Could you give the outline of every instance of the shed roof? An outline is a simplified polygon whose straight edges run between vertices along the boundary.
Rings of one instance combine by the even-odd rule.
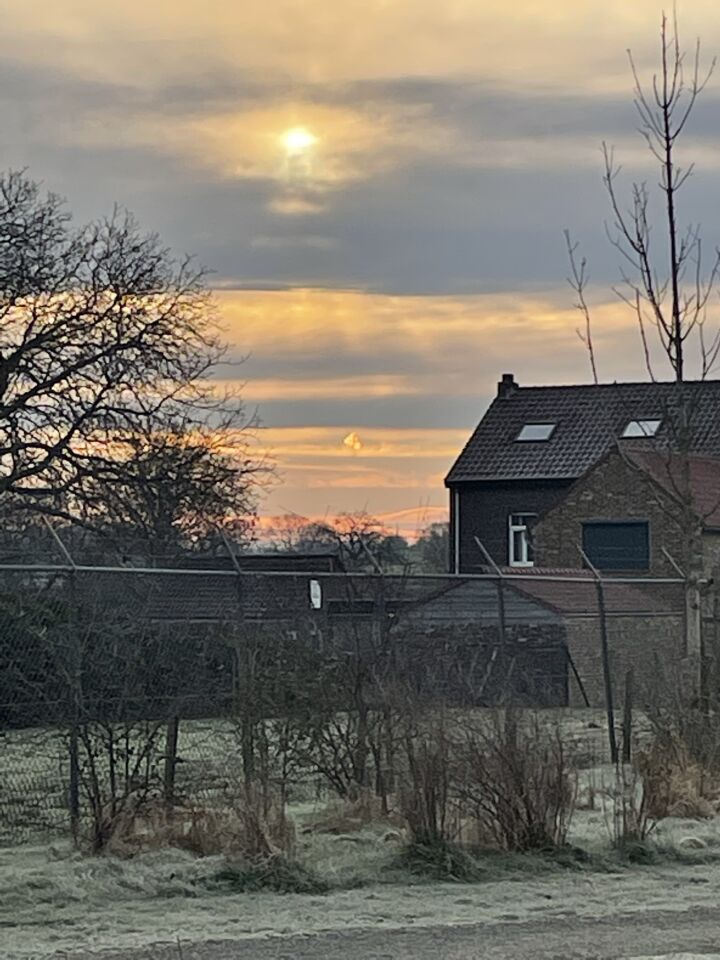
[[[597,615],[598,611],[597,587],[592,573],[584,569],[565,569],[525,568],[520,572],[515,568],[505,568],[505,573],[512,589],[523,595],[539,601],[558,613],[567,616]],[[679,613],[683,610],[682,586],[673,584],[613,583],[611,578],[604,578],[603,587],[606,613],[613,616],[646,614],[653,615]],[[552,580],[543,578],[549,576],[558,577]]]

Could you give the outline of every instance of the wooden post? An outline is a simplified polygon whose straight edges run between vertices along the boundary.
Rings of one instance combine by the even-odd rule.
[[[74,718],[71,724],[69,734],[69,768],[68,801],[71,834],[74,847],[79,846],[80,834],[80,786],[79,763],[79,735],[78,724]]]
[[[617,765],[619,757],[615,726],[615,720],[610,659],[605,600],[602,580],[598,577],[596,582],[598,603],[603,671],[610,754],[612,763]]]
[[[703,691],[703,673],[702,626],[701,607],[702,603],[699,586],[695,577],[690,577],[686,583],[685,590],[685,642],[688,671],[687,682],[687,694],[689,702],[694,706],[698,706],[702,703]]]
[[[579,691],[583,699],[585,707],[591,706],[582,680],[566,643],[565,642],[564,647],[566,657],[566,661],[570,666],[574,677],[578,686]]]

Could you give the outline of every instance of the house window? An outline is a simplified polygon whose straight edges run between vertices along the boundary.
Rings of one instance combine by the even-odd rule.
[[[617,522],[602,522],[584,522],[582,531],[583,549],[593,566],[601,570],[612,571],[647,570],[649,565],[649,526],[647,521]]]
[[[509,529],[508,554],[510,567],[533,566],[533,549],[531,535],[531,525],[536,518],[536,514],[510,514],[509,519]]]
[[[656,435],[662,423],[661,419],[649,419],[645,420],[632,420],[627,423],[622,434],[622,438],[631,438],[652,437]]]
[[[553,434],[556,424],[554,423],[526,423],[521,429],[516,438],[516,441],[547,441]]]

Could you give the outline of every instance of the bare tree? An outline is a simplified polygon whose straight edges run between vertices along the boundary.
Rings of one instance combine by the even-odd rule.
[[[334,552],[347,571],[389,572],[391,568],[402,570],[408,565],[408,545],[404,538],[393,534],[381,521],[364,511],[344,513],[322,520],[312,520],[293,514],[278,517],[270,532],[271,544],[275,550],[313,553],[324,550]]]
[[[703,248],[699,224],[691,223],[682,228],[679,207],[680,192],[694,172],[694,164],[684,165],[678,160],[678,145],[696,105],[713,72],[715,59],[704,70],[701,64],[701,47],[698,39],[689,64],[681,48],[676,17],[670,21],[662,15],[660,42],[660,68],[649,85],[644,85],[631,51],[627,50],[634,83],[634,102],[639,118],[639,131],[659,168],[658,188],[663,208],[661,222],[653,224],[651,190],[646,181],[632,183],[629,205],[621,199],[619,187],[620,166],[616,163],[614,149],[604,142],[604,181],[612,212],[612,225],[607,228],[609,240],[621,256],[621,285],[615,291],[637,318],[648,374],[654,379],[648,331],[654,329],[677,382],[687,379],[687,340],[696,336],[699,344],[699,374],[704,379],[711,374],[720,353],[720,328],[709,329],[708,306],[720,271],[720,250],[715,250],[706,268],[703,263]],[[578,297],[576,305],[586,321],[580,336],[588,349],[594,378],[597,383],[590,312],[585,296],[588,280],[586,259],[577,257],[578,247],[565,232],[571,271],[569,282]]]
[[[160,427],[152,424],[113,441],[115,456],[107,462],[101,476],[91,475],[82,480],[72,510],[76,521],[124,554],[138,554],[152,560],[170,559],[187,550],[201,549],[207,551],[219,546],[226,553],[225,536],[237,543],[247,543],[253,536],[258,491],[267,478],[269,467],[251,450],[247,424],[198,427],[176,417]]]
[[[620,256],[621,285],[614,290],[636,317],[648,376],[655,381],[651,335],[652,331],[672,371],[676,386],[659,396],[657,412],[663,428],[640,441],[646,450],[650,447],[665,490],[680,533],[672,552],[679,552],[680,565],[675,564],[686,580],[686,646],[693,673],[691,687],[695,698],[702,684],[701,593],[704,582],[703,530],[706,518],[715,509],[699,502],[693,479],[693,459],[701,432],[702,383],[689,382],[688,373],[704,381],[711,377],[720,353],[720,327],[713,322],[708,308],[720,273],[720,248],[704,263],[700,226],[694,222],[683,227],[679,204],[683,189],[695,170],[692,163],[684,165],[677,153],[698,100],[714,71],[715,59],[704,69],[698,40],[689,59],[681,48],[676,16],[669,20],[664,14],[661,20],[659,68],[648,85],[644,83],[632,53],[628,51],[640,134],[658,168],[657,193],[644,181],[632,183],[629,204],[621,198],[620,171],[612,147],[604,143],[604,182],[612,213],[612,223],[606,227],[609,240]],[[565,233],[571,272],[569,282],[577,297],[576,305],[586,321],[580,336],[587,347],[594,378],[597,382],[590,309],[586,297],[588,277],[586,259],[578,256],[578,245]],[[655,217],[654,198],[659,195],[662,213]],[[642,470],[631,457],[625,457],[629,466]]]
[[[599,381],[592,332],[592,321],[590,311],[585,294],[588,281],[587,266],[587,261],[585,257],[581,257],[579,263],[576,255],[578,250],[578,243],[573,241],[569,231],[565,229],[564,233],[571,272],[571,276],[567,278],[567,282],[575,292],[577,298],[575,306],[583,316],[583,327],[576,330],[577,336],[586,347],[591,368],[593,381],[596,385]]]
[[[448,568],[449,546],[449,524],[445,522],[435,522],[430,524],[422,530],[416,542],[411,549],[411,553],[417,561],[417,565],[421,572],[434,573],[446,573]]]
[[[28,506],[72,493],[86,477],[112,476],[116,470],[114,441],[119,437],[152,428],[158,417],[174,411],[190,421],[203,418],[213,396],[206,379],[223,355],[203,271],[189,258],[176,261],[153,234],[143,234],[131,216],[117,209],[108,219],[75,229],[63,202],[53,194],[43,195],[39,186],[20,171],[0,176],[0,493]]]

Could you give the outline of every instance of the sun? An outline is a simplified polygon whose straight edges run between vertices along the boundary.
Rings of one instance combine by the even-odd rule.
[[[284,132],[281,138],[284,148],[289,155],[295,155],[304,153],[311,149],[317,142],[317,138],[310,131],[303,127],[294,127]]]

